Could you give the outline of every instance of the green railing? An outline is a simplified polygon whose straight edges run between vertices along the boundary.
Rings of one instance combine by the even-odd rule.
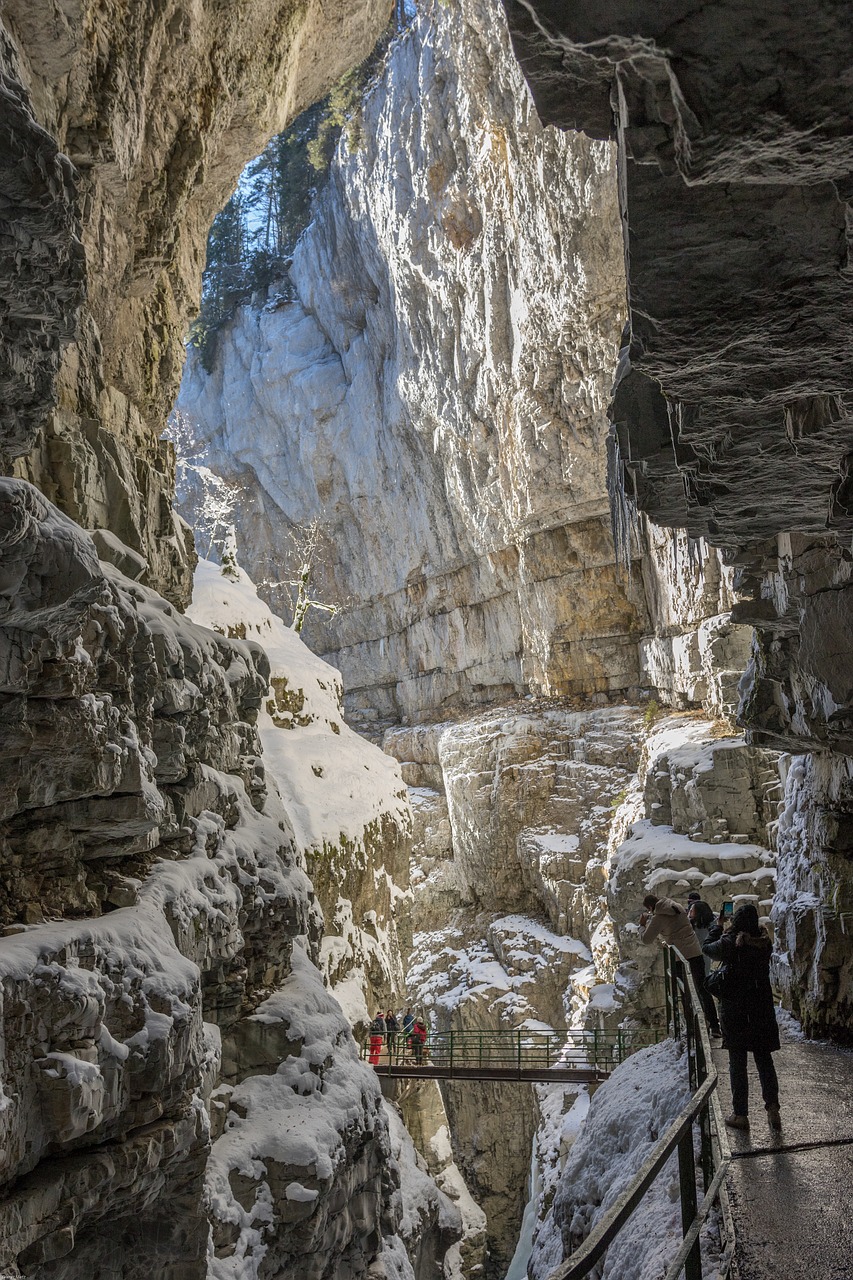
[[[456,1069],[475,1070],[511,1069],[526,1071],[560,1069],[594,1070],[607,1073],[638,1049],[660,1041],[667,1034],[663,1028],[646,1028],[608,1032],[593,1030],[543,1030],[518,1028],[471,1031],[455,1030],[430,1032],[421,1053],[401,1032],[384,1040],[379,1054],[371,1053],[369,1042],[361,1050],[362,1057],[376,1066],[410,1066],[418,1063],[444,1069],[451,1073]]]
[[[667,1017],[673,1036],[685,1041],[692,1098],[655,1145],[629,1187],[611,1207],[578,1249],[549,1276],[548,1280],[583,1280],[600,1260],[612,1241],[639,1205],[675,1151],[678,1156],[683,1242],[661,1280],[702,1280],[701,1231],[713,1208],[719,1205],[719,1227],[722,1249],[716,1272],[725,1280],[733,1260],[735,1237],[725,1178],[731,1157],[717,1092],[717,1073],[712,1060],[706,1024],[689,970],[675,950],[665,947],[665,985]],[[694,1126],[698,1126],[703,1199],[698,1201],[694,1138]]]

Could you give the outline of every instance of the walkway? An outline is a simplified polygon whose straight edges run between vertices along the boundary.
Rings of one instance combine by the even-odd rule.
[[[752,1129],[746,1133],[727,1129],[733,1155],[730,1184],[738,1244],[736,1254],[737,1280],[853,1280],[853,1215],[850,1208],[853,1179],[853,1052],[821,1043],[786,1041],[775,1059],[780,1080],[783,1131],[775,1135],[766,1124],[757,1077],[751,1066],[750,1105]],[[725,1114],[731,1113],[727,1054],[719,1050],[713,1054],[721,1077],[720,1095]]]

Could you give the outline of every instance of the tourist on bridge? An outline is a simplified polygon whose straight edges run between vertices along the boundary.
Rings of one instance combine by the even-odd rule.
[[[397,1034],[399,1030],[399,1025],[396,1016],[392,1010],[388,1010],[385,1017],[386,1029],[386,1036],[389,1055],[389,1059],[395,1052],[397,1045]]]
[[[758,1073],[769,1124],[774,1131],[781,1129],[778,1079],[771,1054],[781,1047],[769,974],[772,943],[767,931],[760,926],[756,906],[744,903],[735,913],[728,928],[723,932],[724,918],[722,911],[703,948],[706,955],[721,962],[722,978],[719,992],[722,1026],[729,1058],[733,1111],[724,1123],[739,1129],[749,1129],[747,1057],[752,1053]]]
[[[414,1024],[414,1016],[410,1007],[407,1008],[402,1016],[402,1032],[405,1042],[408,1043]]]
[[[425,1024],[422,1019],[418,1018],[414,1023],[409,1041],[416,1065],[422,1062],[424,1048],[427,1038],[427,1029]]]
[[[672,900],[649,894],[643,900],[644,911],[639,922],[642,929],[641,942],[651,945],[657,937],[674,947],[688,964],[712,1035],[720,1036],[720,1026],[714,998],[705,990],[705,965],[701,947],[685,910]]]
[[[369,1027],[369,1063],[374,1066],[378,1064],[386,1034],[386,1024],[385,1019],[381,1011],[377,1011],[376,1015]]]

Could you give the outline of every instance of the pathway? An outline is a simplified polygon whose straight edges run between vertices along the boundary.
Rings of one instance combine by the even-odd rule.
[[[784,1041],[781,1051],[774,1055],[780,1080],[780,1101],[783,1124],[782,1133],[773,1133],[765,1121],[757,1075],[750,1065],[750,1132],[727,1130],[733,1154],[730,1183],[737,1238],[736,1280],[853,1280],[853,1214],[850,1209],[853,1180],[853,1052],[819,1042]],[[713,1054],[721,1077],[720,1096],[725,1115],[731,1112],[727,1054],[719,1049]]]

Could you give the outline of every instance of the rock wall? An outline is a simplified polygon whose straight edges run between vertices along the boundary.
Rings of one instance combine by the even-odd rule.
[[[348,607],[328,623],[313,615],[305,636],[343,672],[349,707],[382,717],[429,716],[437,707],[491,701],[531,688],[549,694],[627,689],[639,680],[636,641],[645,621],[641,594],[615,571],[605,487],[605,406],[621,327],[623,280],[610,146],[541,127],[512,57],[501,11],[486,0],[457,5],[431,7],[391,49],[385,71],[361,109],[358,150],[341,147],[311,225],[297,246],[290,285],[296,301],[271,296],[264,309],[243,308],[220,335],[213,374],[190,357],[178,403],[190,436],[181,473],[181,509],[195,525],[203,551],[222,537],[205,508],[212,474],[227,485],[240,554],[279,609],[293,549],[287,533],[320,520],[319,590]]]
[[[0,89],[3,105],[0,165],[5,176],[3,216],[4,336],[0,366],[4,404],[0,456],[2,468],[30,480],[84,528],[107,528],[147,559],[147,581],[178,603],[189,599],[192,568],[191,539],[171,511],[173,464],[170,448],[159,442],[181,373],[183,333],[196,302],[207,230],[245,163],[275,131],[320,95],[350,65],[368,52],[387,14],[374,0],[351,4],[250,3],[237,13],[212,2],[188,9],[178,1],[104,9],[94,4],[12,3],[5,5],[0,38]]]
[[[612,410],[616,448],[613,478],[654,522],[681,528],[722,548],[740,596],[732,618],[757,629],[739,716],[756,741],[789,751],[816,753],[803,769],[814,785],[796,784],[797,825],[813,837],[807,860],[801,839],[780,847],[780,883],[786,883],[783,970],[794,953],[803,1008],[821,1030],[848,1037],[852,1023],[843,983],[847,948],[830,943],[799,895],[819,891],[832,935],[853,891],[847,865],[835,846],[846,815],[845,780],[849,772],[851,696],[848,637],[851,623],[849,469],[851,426],[848,181],[851,134],[845,83],[851,56],[850,34],[830,3],[800,14],[776,5],[768,13],[697,11],[687,5],[616,4],[605,11],[505,0],[514,46],[543,120],[617,141],[621,215],[626,231],[629,323]]]
[[[636,922],[646,892],[683,899],[696,887],[716,910],[725,898],[755,902],[765,918],[774,906],[775,844],[784,789],[777,752],[751,746],[720,723],[696,714],[663,715],[654,707],[610,707],[578,712],[551,700],[528,700],[446,723],[399,728],[386,733],[385,747],[399,759],[410,790],[415,821],[412,867],[414,950],[408,976],[410,1000],[427,1011],[433,1031],[583,1027],[606,1031],[660,1026],[664,1004],[659,948],[642,947]],[[466,1084],[441,1085],[455,1156],[470,1189],[487,1215],[485,1274],[503,1277],[515,1249],[534,1152],[534,1218],[543,1222],[590,1100],[585,1087]],[[403,1108],[413,1132],[423,1141],[418,1108],[430,1103],[412,1097]]]
[[[348,1268],[358,1275],[389,1249],[400,1280],[412,1280],[400,1239],[399,1175],[389,1162],[387,1124],[374,1074],[358,1061],[348,1019],[325,989],[320,971],[361,984],[361,998],[390,998],[403,978],[394,920],[405,894],[383,867],[399,863],[409,824],[392,761],[343,727],[335,674],[268,614],[244,580],[228,582],[217,633],[183,617],[166,601],[97,557],[94,541],[24,481],[0,483],[3,540],[2,620],[3,886],[0,958],[3,1198],[0,1267],[9,1276],[73,1280],[96,1273],[138,1276],[286,1276],[301,1266],[308,1232],[317,1280]],[[321,947],[323,919],[304,865],[312,841],[331,859],[359,852],[384,916],[385,941],[368,940],[371,971],[353,936],[332,974]],[[113,538],[110,553],[134,557]],[[210,587],[198,607],[212,611]],[[314,779],[312,792],[294,760]]]

